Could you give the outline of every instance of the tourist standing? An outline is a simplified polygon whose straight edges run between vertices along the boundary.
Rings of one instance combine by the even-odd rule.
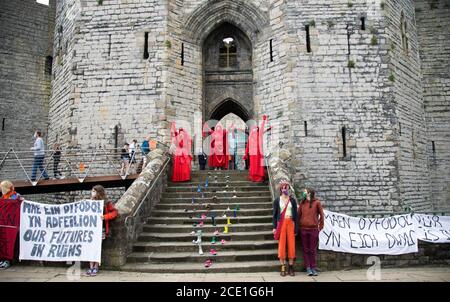
[[[49,178],[43,166],[44,159],[45,155],[45,148],[43,140],[41,131],[37,130],[34,134],[34,140],[35,138],[34,146],[30,149],[34,151],[34,159],[32,168],[31,181],[35,181],[36,179],[36,174],[38,168],[39,170],[44,178],[44,179],[48,180]]]

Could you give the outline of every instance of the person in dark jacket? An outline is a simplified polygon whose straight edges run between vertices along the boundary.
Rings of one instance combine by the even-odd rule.
[[[288,251],[287,253],[289,264],[288,272],[290,276],[295,276],[293,265],[296,257],[295,244],[295,236],[297,235],[298,227],[298,223],[297,202],[294,197],[289,195],[290,184],[286,181],[281,181],[279,185],[280,197],[276,198],[273,204],[273,232],[275,239],[279,240],[278,249],[278,255],[281,266],[280,276],[286,276],[286,246]],[[279,233],[279,238],[276,237]]]

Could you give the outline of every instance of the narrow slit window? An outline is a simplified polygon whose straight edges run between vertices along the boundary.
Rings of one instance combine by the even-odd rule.
[[[6,118],[2,118],[2,131],[6,130],[5,129],[5,126]]]
[[[402,135],[402,126],[400,122],[399,123],[399,135]]]
[[[307,121],[304,121],[304,129],[305,137],[309,136],[308,135]]]
[[[117,124],[114,128],[114,147],[116,151],[117,153],[118,151],[118,142],[119,128]]]
[[[432,141],[432,152],[434,156],[436,153],[435,141]]]
[[[341,132],[342,132],[342,136],[343,152],[343,157],[346,158],[347,156],[347,151],[346,147],[347,149],[346,134],[346,128],[347,127],[343,126]]]
[[[366,24],[365,24],[366,22],[365,17],[361,17],[360,19],[361,23],[361,30],[363,30],[363,32],[366,28]]]
[[[310,36],[310,30],[309,25],[307,25],[305,26],[306,36],[306,42],[307,52],[310,53],[311,53],[311,49]]]
[[[184,57],[185,53],[184,55],[184,43],[182,43],[181,46],[181,56],[180,54],[181,58],[181,65],[184,66],[184,61],[185,63]]]
[[[111,34],[109,34],[108,47],[108,57],[112,56],[111,55]]]
[[[53,58],[52,56],[47,56],[45,60],[45,75],[50,75],[52,74],[52,70]]]
[[[270,62],[273,62],[273,41],[271,38],[269,42],[270,56]]]
[[[145,32],[144,43],[144,52],[143,57],[144,59],[148,59],[149,58],[148,45],[148,32]]]

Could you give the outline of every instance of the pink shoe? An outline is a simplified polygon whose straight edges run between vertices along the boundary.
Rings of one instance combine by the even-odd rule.
[[[217,251],[213,249],[211,249],[210,252],[212,255],[217,255]]]
[[[211,266],[212,265],[212,261],[213,260],[209,259],[205,261],[204,266],[207,268]]]
[[[226,243],[227,242],[223,239],[222,238],[221,243],[222,245]]]
[[[197,225],[200,227],[202,227],[204,224],[204,222],[202,221]]]
[[[191,236],[195,236],[196,234],[195,230],[194,232],[193,230],[190,234]]]
[[[216,236],[220,236],[218,235],[220,234],[218,230],[217,230],[213,233],[215,237]]]

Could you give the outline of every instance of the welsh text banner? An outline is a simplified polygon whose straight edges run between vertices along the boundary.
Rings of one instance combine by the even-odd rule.
[[[382,218],[364,218],[354,217],[324,210],[325,220],[324,228],[319,235],[319,249],[358,254],[379,254],[396,255],[417,252],[418,246],[414,222],[411,214],[393,216]]]
[[[441,216],[421,214],[413,214],[413,219],[415,223],[416,227],[417,236],[419,240],[435,243],[450,243],[450,216]]]
[[[83,200],[74,203],[59,205],[40,204],[35,202],[27,201],[22,202],[21,208],[20,229],[20,259],[33,260],[58,261],[84,261],[101,262],[101,256],[102,228],[103,201],[91,200]]]

